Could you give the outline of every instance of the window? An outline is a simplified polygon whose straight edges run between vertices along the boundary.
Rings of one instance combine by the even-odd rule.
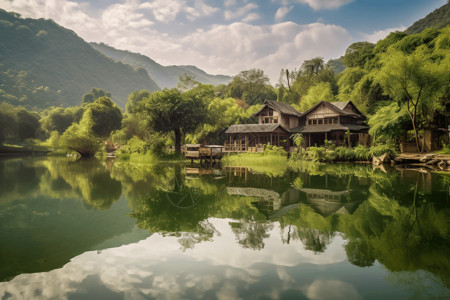
[[[336,117],[333,118],[333,123],[336,124],[338,124],[338,118]]]
[[[321,119],[320,120],[319,118],[318,123],[320,126],[323,122],[323,120]]]
[[[316,125],[317,124],[317,120],[313,120],[313,125]]]

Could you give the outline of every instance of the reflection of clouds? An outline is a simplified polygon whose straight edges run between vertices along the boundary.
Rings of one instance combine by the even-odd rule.
[[[35,298],[39,293],[41,298],[52,298],[65,299],[71,294],[75,294],[84,289],[89,277],[99,278],[102,284],[111,291],[122,294],[127,299],[137,299],[150,297],[165,299],[196,298],[213,293],[218,299],[238,299],[242,290],[254,291],[261,296],[270,296],[281,295],[282,289],[294,289],[298,291],[306,283],[301,283],[285,268],[305,264],[325,265],[345,261],[345,253],[342,246],[344,242],[342,238],[336,237],[331,243],[326,252],[318,255],[306,250],[300,242],[287,245],[281,242],[279,225],[276,224],[265,241],[265,248],[259,251],[244,249],[235,242],[235,236],[226,219],[209,219],[221,235],[214,235],[214,243],[208,242],[197,244],[195,248],[180,252],[178,238],[173,236],[165,237],[155,234],[144,240],[137,243],[104,250],[100,253],[94,251],[85,253],[74,258],[62,268],[45,273],[21,274],[9,282],[0,283],[0,299],[8,293],[18,298]],[[259,288],[255,289],[268,274],[275,279]],[[317,294],[316,287],[312,285],[306,290],[313,295]],[[337,291],[339,286],[335,284]]]
[[[355,288],[350,284],[342,281],[334,280],[315,280],[307,289],[306,294],[308,298],[313,300],[317,299],[324,300],[331,299],[329,300],[348,299],[362,299]]]

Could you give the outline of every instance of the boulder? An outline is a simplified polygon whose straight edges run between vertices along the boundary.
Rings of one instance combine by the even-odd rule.
[[[438,159],[432,159],[428,161],[425,163],[428,165],[435,165],[441,161]]]
[[[381,164],[382,163],[380,159],[378,157],[374,156],[373,155],[372,164],[375,166],[377,166]]]
[[[395,159],[394,157],[394,162],[397,163],[401,163],[399,164],[403,163],[404,159],[400,157],[396,157]]]
[[[448,164],[444,161],[442,160],[437,164],[439,168],[443,170],[444,169],[446,169],[447,165]]]
[[[436,154],[428,154],[424,155],[421,159],[420,157],[420,162],[425,163],[431,160],[435,155]]]
[[[379,158],[381,162],[382,163],[390,163],[391,157],[390,159],[390,155],[386,153],[386,154],[381,155]]]

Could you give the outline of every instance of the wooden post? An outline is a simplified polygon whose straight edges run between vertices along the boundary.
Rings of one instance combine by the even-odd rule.
[[[308,147],[311,147],[311,134],[308,134]]]

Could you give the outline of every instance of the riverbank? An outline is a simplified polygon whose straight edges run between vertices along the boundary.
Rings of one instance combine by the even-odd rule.
[[[39,155],[46,155],[51,152],[50,150],[46,149],[41,149],[25,147],[21,146],[9,145],[0,145],[0,156],[25,156],[32,155],[30,156]]]

